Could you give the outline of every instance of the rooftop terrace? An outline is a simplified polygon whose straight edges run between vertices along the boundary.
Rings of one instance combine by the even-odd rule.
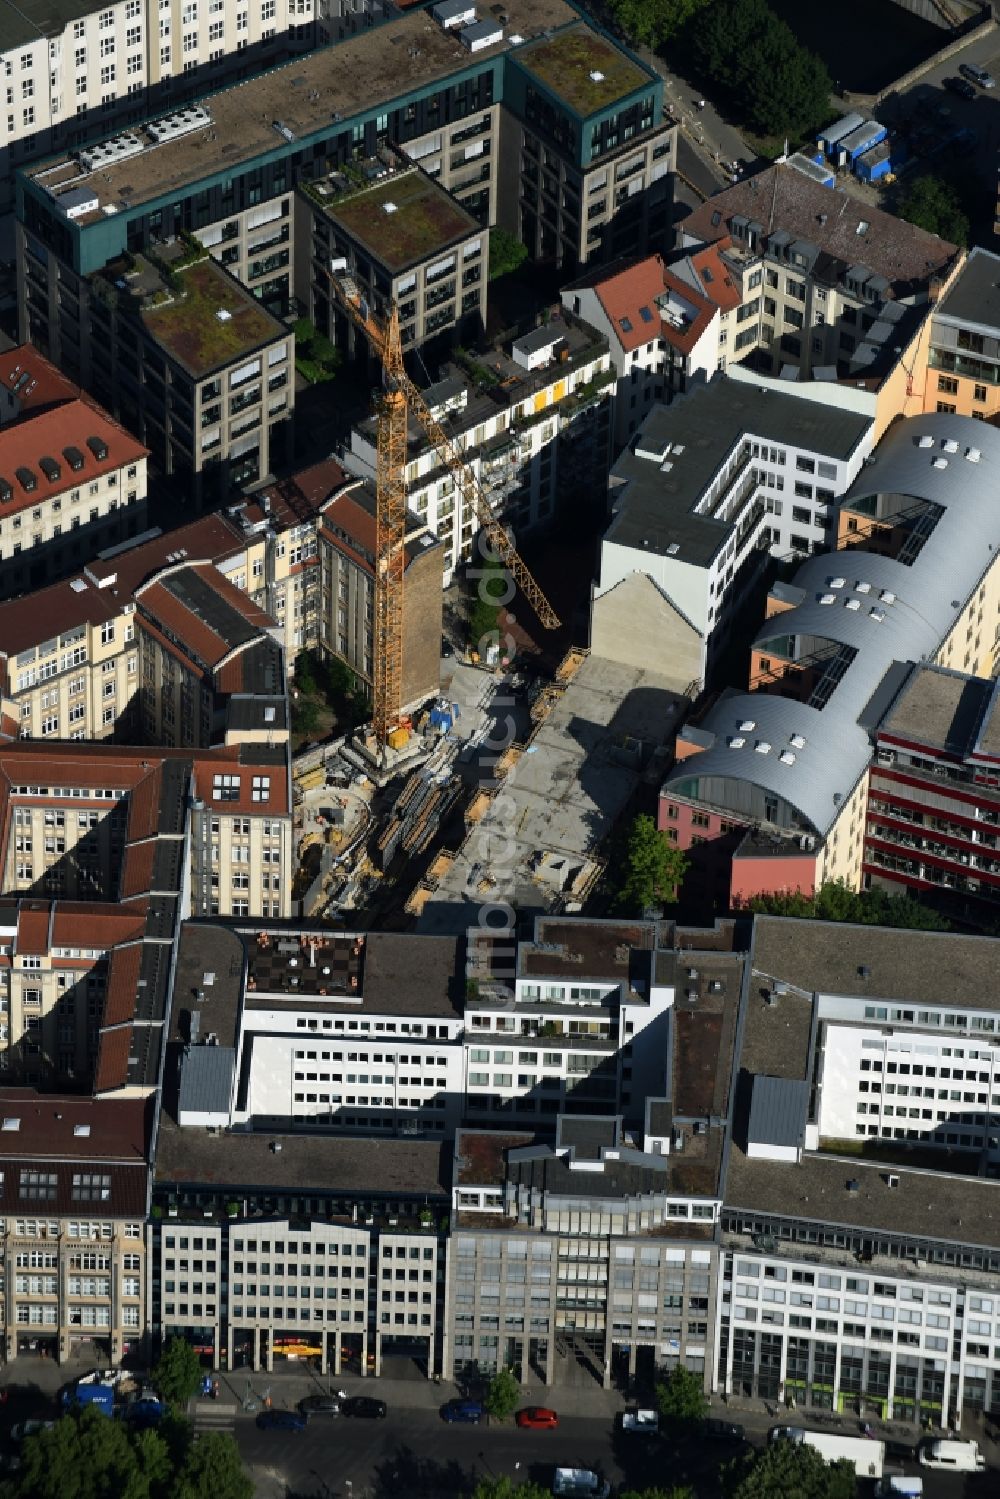
[[[324,206],[329,218],[392,272],[398,272],[461,240],[483,232],[476,219],[418,167],[390,174],[371,186],[355,187],[331,198]],[[320,184],[310,192],[310,197],[323,199],[322,187],[346,180],[338,173],[325,184]]]
[[[648,83],[649,75],[612,44],[581,23],[533,44],[518,55],[518,63],[581,117],[587,117],[604,109]]]

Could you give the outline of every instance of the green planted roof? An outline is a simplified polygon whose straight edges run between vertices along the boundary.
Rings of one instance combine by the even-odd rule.
[[[178,290],[174,292],[164,290],[162,304],[143,307],[142,319],[149,332],[168,354],[196,376],[200,376],[245,354],[281,335],[284,327],[210,258],[175,272]]]
[[[576,113],[584,118],[601,111],[650,82],[649,75],[615,46],[583,24],[569,28],[517,52],[517,61]]]
[[[343,226],[353,239],[363,245],[381,264],[394,273],[422,260],[436,251],[478,231],[478,222],[440,187],[419,170],[393,175],[374,186],[332,203],[329,210],[332,219]]]

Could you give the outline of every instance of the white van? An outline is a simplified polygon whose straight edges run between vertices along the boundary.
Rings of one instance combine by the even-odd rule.
[[[977,1442],[948,1439],[929,1441],[922,1445],[917,1453],[920,1464],[929,1468],[967,1472],[982,1471],[986,1468],[985,1459],[981,1453]]]
[[[877,1482],[875,1489],[876,1499],[922,1499],[923,1491],[923,1479],[919,1476],[913,1477],[897,1474],[884,1477]]]

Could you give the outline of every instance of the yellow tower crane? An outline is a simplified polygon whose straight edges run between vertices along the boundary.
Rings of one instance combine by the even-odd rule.
[[[495,556],[506,568],[546,629],[558,628],[560,620],[516,550],[508,532],[495,513],[476,476],[430,410],[406,372],[403,361],[397,308],[394,303],[385,323],[378,318],[341,262],[334,261],[328,274],[338,302],[364,336],[383,367],[383,388],[377,411],[375,620],[373,647],[373,732],[381,748],[400,719],[402,700],[403,585],[405,556],[407,430],[408,410],[412,410],[432,446],[453,477],[464,503],[473,505]]]

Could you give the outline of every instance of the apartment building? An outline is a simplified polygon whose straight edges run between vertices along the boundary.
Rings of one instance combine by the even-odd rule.
[[[677,127],[662,119],[662,80],[589,29],[566,0],[510,0],[504,25],[491,23],[488,36],[469,39],[419,9],[296,60],[294,73],[281,67],[219,92],[165,120],[149,120],[82,152],[68,153],[21,173],[23,200],[19,236],[19,319],[24,335],[43,315],[31,308],[25,261],[31,254],[42,268],[50,256],[72,296],[78,281],[130,255],[154,253],[182,233],[195,235],[243,281],[251,277],[255,263],[289,255],[249,282],[267,306],[283,311],[291,307],[293,264],[311,265],[311,255],[296,250],[292,194],[301,182],[329,183],[331,171],[352,173],[390,146],[401,148],[431,176],[449,151],[448,186],[454,197],[450,212],[472,213],[484,230],[495,216],[530,239],[537,252],[570,264],[603,254],[635,253],[668,222],[668,184]],[[596,49],[606,66],[599,85],[583,75],[583,92],[600,96],[596,112],[583,100],[586,118],[546,103],[536,123],[522,132],[519,111],[535,110],[549,85],[535,86],[516,59],[536,41],[548,47],[568,32],[573,50]],[[524,192],[540,203],[539,224],[554,212],[568,216],[559,234],[521,224],[521,136],[525,159]],[[551,168],[559,173],[566,209],[554,210],[548,200]],[[518,142],[499,151],[507,124],[519,134]],[[508,178],[493,165],[502,157],[513,163]],[[56,321],[46,292],[41,312]],[[542,67],[543,49],[534,49],[532,67]],[[590,187],[594,192],[586,218],[582,203]],[[622,179],[608,188],[609,173]]]
[[[301,184],[296,195],[298,265],[295,274],[296,295],[317,328],[353,355],[369,354],[367,340],[334,297],[330,279],[332,265],[340,267],[338,274],[348,276],[377,317],[385,318],[392,304],[398,308],[401,344],[414,348],[447,329],[476,342],[485,326],[488,271],[488,229],[419,166],[410,163],[402,153],[383,152],[377,159]]]
[[[183,102],[381,18],[387,9],[377,0],[362,0],[349,8],[338,0],[263,0],[239,5],[228,14],[220,0],[159,6],[148,0],[113,0],[105,7],[76,2],[56,17],[36,0],[30,0],[10,12],[0,43],[6,109],[0,154],[0,224],[5,256],[13,249],[14,172],[31,161],[105,137],[109,128],[124,128],[160,110],[166,119],[183,113]]]
[[[517,535],[554,524],[561,503],[577,515],[603,505],[611,428],[612,374],[607,341],[570,314],[552,319],[509,345],[446,367],[442,380],[422,391],[427,406],[473,474],[490,507],[511,523]],[[410,416],[408,432],[407,492],[410,508],[444,546],[444,585],[449,584],[459,563],[469,560],[481,520],[473,491],[456,486],[453,475],[415,417]],[[342,462],[352,470],[373,479],[376,471],[376,422],[374,418],[354,428]]]
[[[973,925],[990,922],[1000,894],[1000,794],[997,682],[938,667],[916,665],[877,729],[875,754],[869,776],[863,876],[866,884],[910,892]]]
[[[993,1408],[997,1399],[995,1197],[996,1136],[994,943],[988,939],[762,919],[756,920],[749,969],[753,998],[746,1006],[739,1065],[747,1077],[748,1123],[734,1132],[725,1187],[719,1363],[713,1387],[728,1393],[944,1427],[960,1425],[964,1412]],[[965,1164],[983,1158],[985,1176]]]
[[[790,584],[774,585],[767,617],[751,647],[751,692],[724,694],[695,727],[680,731],[676,765],[661,791],[659,823],[682,848],[695,848],[692,863],[707,898],[726,908],[759,892],[800,889],[808,894],[826,880],[841,878],[854,889],[860,886],[864,854],[868,774],[873,749],[876,693],[891,691],[899,662],[922,661],[992,677],[994,646],[992,623],[1000,613],[1000,572],[995,565],[991,467],[1000,460],[1000,449],[988,428],[944,414],[901,420],[887,435],[840,506],[837,521],[840,550],[808,559]]]
[[[638,435],[613,466],[609,479],[612,518],[601,544],[599,577],[592,607],[592,648],[610,659],[636,665],[645,663],[654,639],[682,691],[693,681],[701,684],[728,643],[741,606],[770,556],[806,555],[824,548],[836,533],[835,504],[859,473],[872,445],[872,421],[861,392],[835,403],[824,390],[752,383],[721,373],[667,406],[657,405],[645,417]]]
[[[725,368],[729,328],[741,314],[740,292],[719,254],[726,242],[698,251],[669,267],[658,254],[619,267],[593,272],[562,291],[562,303],[607,336],[616,378],[615,453],[626,446],[654,402],[669,401],[675,393],[684,393],[694,382],[710,380],[717,370]]]
[[[729,344],[728,359],[752,359],[754,367],[770,374],[793,369],[801,377],[880,380],[897,364],[897,348],[908,346],[917,328],[964,259],[964,252],[941,238],[849,195],[832,191],[789,164],[779,164],[743,180],[698,206],[678,226],[678,246],[687,249],[728,239],[730,243],[722,253],[734,281],[740,286],[743,325]],[[907,378],[911,385],[915,374],[911,364]]]
[[[116,1364],[142,1347],[148,1326],[145,1222],[148,1209],[146,1161],[149,1125],[142,1102],[98,1101],[85,1097],[7,1088],[0,1095],[0,1156],[4,1169],[4,1230],[2,1256],[6,1291],[3,1314],[4,1359],[9,1364],[28,1348],[60,1360],[88,1359],[101,1366]]]
[[[1000,257],[976,245],[932,313],[924,395],[924,409],[958,414],[985,421],[995,418],[1000,406]]]
[[[94,404],[77,397],[29,413],[0,427],[0,598],[22,594],[74,569],[98,551],[142,532],[146,514],[148,450]]]
[[[294,335],[197,244],[179,241],[161,247],[152,257],[130,254],[96,275],[78,276],[33,240],[23,261],[25,335],[145,441],[162,474],[175,477],[185,502],[197,509],[268,476],[272,465],[291,453],[290,418],[294,402]]]

